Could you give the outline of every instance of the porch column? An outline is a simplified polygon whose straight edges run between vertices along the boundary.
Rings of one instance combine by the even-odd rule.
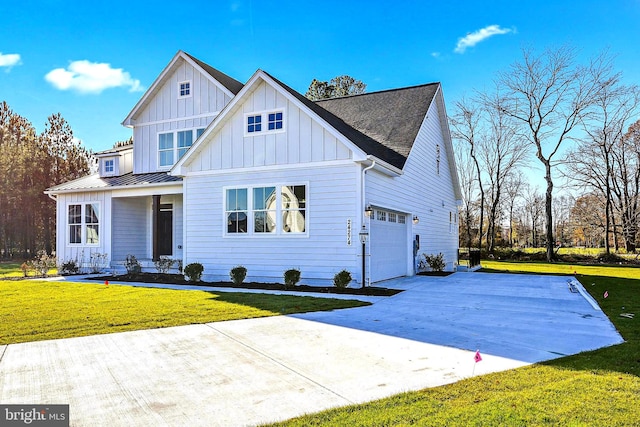
[[[159,249],[158,226],[158,220],[160,209],[160,203],[161,195],[153,195],[152,198],[152,248],[153,252],[152,257],[154,261],[159,260]]]

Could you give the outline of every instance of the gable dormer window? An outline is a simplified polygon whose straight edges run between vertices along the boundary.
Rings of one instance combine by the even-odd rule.
[[[179,97],[182,98],[191,96],[191,82],[189,81],[183,81],[178,84],[179,88]]]
[[[284,111],[269,111],[258,113],[251,113],[245,114],[245,136],[252,136],[259,133],[271,133],[284,132],[285,128],[284,123],[285,120]]]
[[[106,175],[114,175],[115,173],[115,159],[111,158],[109,158],[104,160],[103,165],[103,174]]]

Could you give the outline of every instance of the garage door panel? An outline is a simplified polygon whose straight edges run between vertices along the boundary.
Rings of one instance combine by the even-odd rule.
[[[399,222],[398,214],[392,212],[376,210],[370,224],[370,241],[371,269],[370,274],[372,283],[374,282],[407,275],[407,259],[408,255],[406,214],[404,217],[405,221],[404,223]],[[380,212],[385,212],[381,216]]]

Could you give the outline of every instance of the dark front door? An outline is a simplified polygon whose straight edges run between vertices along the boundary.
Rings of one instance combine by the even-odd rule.
[[[158,240],[158,256],[168,255],[168,256],[172,255],[173,243],[173,208],[172,204],[161,204],[158,214],[157,232]]]

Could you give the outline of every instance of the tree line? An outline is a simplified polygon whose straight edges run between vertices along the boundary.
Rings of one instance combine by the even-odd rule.
[[[569,45],[539,53],[526,48],[521,58],[495,77],[489,90],[477,91],[469,98],[456,102],[450,119],[464,200],[460,213],[460,246],[485,248],[490,254],[498,246],[545,246],[548,261],[554,260],[557,245],[604,245],[606,252],[624,247],[628,252],[635,252],[640,232],[639,186],[640,180],[640,93],[638,86],[623,84],[622,73],[615,71],[612,56],[605,51],[585,61],[580,61],[577,51]],[[546,188],[543,194],[526,178],[526,172],[537,159]],[[556,186],[560,178],[567,193],[558,197]]]
[[[0,258],[31,258],[41,249],[50,254],[54,251],[56,231],[56,203],[43,193],[47,188],[88,174],[93,164],[92,152],[82,146],[81,142],[73,137],[73,131],[65,119],[58,113],[48,117],[44,130],[39,135],[30,121],[12,111],[7,102],[0,102]]]

